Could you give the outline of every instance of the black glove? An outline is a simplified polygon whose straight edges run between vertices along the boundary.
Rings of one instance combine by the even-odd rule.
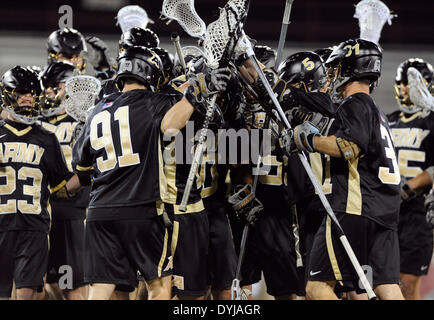
[[[262,70],[271,88],[279,100],[281,99],[283,94],[287,88],[285,81],[279,78],[278,74],[272,69],[268,68],[265,68]],[[264,84],[259,76],[252,85],[253,88],[258,95],[258,99],[262,106],[268,110],[273,108],[273,103]]]
[[[259,219],[260,215],[263,210],[263,206],[261,202],[257,199],[252,191],[252,186],[249,184],[245,185],[238,185],[235,189],[235,193],[227,199],[232,206],[235,211],[237,216],[243,224],[251,226],[255,226]]]
[[[426,220],[434,229],[434,191],[432,188],[425,198],[425,203],[426,215]]]
[[[417,192],[409,186],[408,181],[409,180],[404,177],[401,177],[400,185],[400,189],[401,199],[404,201],[409,201],[413,199],[418,196],[418,192]]]
[[[327,117],[317,112],[313,112],[302,106],[291,109],[289,112],[286,112],[289,121],[291,125],[296,126],[305,122],[308,121],[318,128],[319,132],[323,135],[328,135],[328,132],[335,119]]]
[[[77,194],[73,194],[69,193],[66,187],[67,186],[64,186],[60,189],[54,194],[57,198],[62,199],[68,200],[73,198]]]
[[[289,155],[291,155],[300,151],[305,151],[310,153],[315,152],[314,139],[315,136],[319,136],[321,135],[317,127],[307,121],[303,123],[290,130],[283,130],[281,134],[280,143],[281,148]]]
[[[201,72],[196,73],[192,71],[187,74],[187,79],[190,84],[185,93],[185,98],[197,109],[202,109],[206,103],[206,99],[213,95],[226,90],[228,82],[231,76],[231,72],[228,68],[224,68],[212,69],[205,65],[201,67],[196,69],[202,69]]]
[[[89,61],[92,65],[96,71],[103,72],[102,68],[112,69],[111,66],[110,60],[111,60],[108,54],[108,47],[105,43],[105,42],[100,39],[99,38],[94,36],[91,36],[86,38],[86,42],[92,47],[94,51],[94,55],[93,56]]]

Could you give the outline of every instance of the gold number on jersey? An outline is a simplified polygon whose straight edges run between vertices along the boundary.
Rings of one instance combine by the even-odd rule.
[[[5,184],[0,186],[0,196],[11,195],[16,189],[15,170],[9,166],[5,166],[0,172],[0,178],[5,178]],[[0,204],[0,214],[16,213],[16,202],[14,199],[10,199],[4,204]]]
[[[391,139],[390,132],[382,125],[380,125],[381,134],[381,138],[386,141],[387,145],[385,148],[385,153],[386,157],[390,159],[392,162],[393,169],[392,167],[393,172],[390,172],[392,168],[386,167],[379,167],[379,171],[378,176],[381,181],[386,184],[390,184],[397,185],[400,183],[400,173],[395,154],[394,148]]]
[[[119,123],[121,141],[122,155],[118,157],[119,165],[121,167],[129,166],[141,163],[138,153],[133,153],[131,139],[129,119],[129,110],[128,106],[124,106],[115,111],[114,117]]]
[[[42,174],[41,170],[37,168],[25,167],[21,167],[18,172],[18,179],[26,181],[30,177],[33,181],[33,185],[23,185],[23,194],[26,195],[32,196],[33,200],[30,204],[25,200],[18,200],[18,208],[21,213],[32,214],[39,214],[41,211],[40,198],[41,194]]]
[[[358,43],[353,46],[349,45],[345,46],[343,49],[347,51],[347,55],[346,53],[345,57],[348,57],[352,55],[354,51],[355,56],[356,55],[359,55],[359,47],[360,49],[359,43]]]
[[[92,120],[91,124],[90,137],[91,145],[94,150],[99,150],[104,148],[106,153],[106,159],[102,156],[96,159],[98,169],[103,172],[113,169],[119,161],[119,167],[131,166],[140,163],[140,159],[138,153],[133,153],[131,139],[129,120],[129,106],[124,106],[117,109],[114,115],[115,120],[119,121],[119,134],[121,141],[122,154],[118,157],[116,155],[111,128],[111,114],[106,110],[96,115]],[[98,125],[101,124],[102,136],[98,137]]]
[[[309,59],[309,57],[305,58],[302,62],[305,68],[309,71],[313,69],[315,65],[314,62]]]
[[[412,150],[408,150],[403,149],[399,150],[398,155],[399,167],[401,176],[403,176],[407,178],[415,177],[416,176],[423,171],[420,167],[412,166],[408,166],[408,162],[410,161],[421,162],[425,162],[425,153],[424,151]]]
[[[16,178],[16,172],[14,168],[7,166],[1,171],[0,176],[6,178],[6,185],[0,185],[0,195],[11,195],[16,189],[16,179],[25,181],[29,178],[33,180],[31,185],[23,184],[23,195],[33,196],[32,202],[28,204],[27,200],[21,200],[9,199],[6,204],[0,204],[0,214],[4,214],[17,213],[17,207],[19,211],[24,214],[39,214],[41,211],[41,206],[40,202],[42,178],[42,173],[39,168],[23,167],[18,170],[18,177]]]
[[[259,175],[258,179],[262,184],[279,186],[282,185],[283,181],[282,174],[282,163],[277,160],[276,156],[272,155],[267,155],[269,156],[265,156],[262,160],[264,166],[270,166],[269,174],[265,175]],[[271,172],[276,172],[276,174],[271,174]],[[277,168],[275,169],[273,171],[273,168]]]

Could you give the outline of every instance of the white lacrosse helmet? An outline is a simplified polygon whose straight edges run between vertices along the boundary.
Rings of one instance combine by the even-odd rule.
[[[139,27],[145,29],[149,23],[154,23],[154,21],[149,18],[147,13],[144,9],[137,5],[129,5],[125,6],[118,11],[117,18],[117,24],[119,24],[123,33],[134,27]]]

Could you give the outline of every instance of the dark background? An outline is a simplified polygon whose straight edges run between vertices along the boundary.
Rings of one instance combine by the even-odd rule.
[[[125,5],[134,4],[142,6],[156,23],[148,26],[162,36],[169,35],[171,31],[179,31],[177,24],[173,22],[168,26],[158,18],[161,10],[162,0],[133,1],[123,0],[78,0],[74,1],[58,0],[33,1],[17,0],[1,0],[0,5],[0,30],[29,31],[50,32],[57,28],[59,16],[58,9],[61,5],[70,4],[74,11],[74,27],[82,32],[88,32],[108,34],[119,33],[119,27],[115,26],[114,19],[118,9]],[[359,34],[357,20],[352,17],[354,13],[354,6],[359,0],[295,0],[292,9],[292,23],[288,31],[288,39],[299,42],[326,42],[335,43]],[[382,0],[394,12],[398,12],[398,17],[393,19],[392,27],[385,25],[381,40],[383,44],[401,43],[410,44],[434,44],[434,0]],[[281,0],[252,0],[246,26],[246,33],[259,40],[278,39],[285,1]],[[219,13],[218,7],[225,4],[227,0],[196,0],[195,5],[197,12],[207,24],[217,18]]]

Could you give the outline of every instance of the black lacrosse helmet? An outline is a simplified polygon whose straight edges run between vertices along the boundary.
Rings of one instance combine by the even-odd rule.
[[[155,52],[160,58],[162,62],[164,70],[165,78],[171,79],[173,77],[174,57],[174,56],[165,49],[160,47],[151,48],[151,50]]]
[[[115,80],[117,87],[121,92],[123,88],[125,79],[133,79],[144,85],[150,90],[155,91],[164,83],[164,68],[161,59],[155,52],[148,48],[141,46],[135,46],[126,49],[119,54],[118,61],[118,71]]]
[[[399,109],[404,112],[411,114],[421,110],[421,108],[413,104],[408,95],[404,95],[402,91],[401,84],[408,86],[408,81],[407,72],[410,67],[417,69],[425,80],[428,89],[432,92],[433,86],[433,68],[431,64],[420,58],[411,58],[404,61],[398,66],[395,79],[395,83],[394,87],[395,91],[395,97],[398,103]]]
[[[45,99],[45,103],[41,107],[41,114],[46,117],[52,116],[58,114],[64,107],[60,105],[66,96],[66,94],[64,91],[61,95],[62,90],[58,87],[60,83],[65,83],[68,78],[72,77],[76,73],[78,73],[78,70],[75,65],[71,64],[72,63],[58,61],[50,64],[47,66],[45,68],[39,75],[44,91]],[[53,94],[54,92],[54,97],[48,94],[49,89]]]
[[[80,32],[72,28],[65,28],[54,31],[50,34],[47,40],[48,63],[57,62],[59,53],[61,53],[68,57],[69,56],[72,58],[73,55],[82,55],[87,52],[87,49],[84,38]],[[82,69],[86,68],[84,60]]]
[[[26,124],[32,124],[40,118],[40,103],[43,103],[43,99],[42,90],[38,76],[34,71],[29,68],[18,66],[15,67],[5,72],[5,73],[2,77],[0,85],[1,95],[1,99],[3,102],[3,107],[16,119]],[[29,93],[33,96],[33,101],[31,105],[23,106],[19,106],[18,101],[21,96]]]
[[[329,57],[333,51],[335,47],[325,47],[327,48],[322,48],[312,51],[317,54],[322,58],[324,62],[328,60]]]
[[[268,68],[274,68],[277,56],[277,54],[275,50],[267,46],[257,45],[254,47],[254,51],[255,55],[260,62]]]
[[[144,29],[139,27],[134,27],[125,32],[121,35],[121,39],[119,41],[119,48],[120,54],[124,50],[131,47],[136,46],[141,46],[149,48],[159,47],[160,42],[159,38],[156,33],[151,30],[147,28]]]
[[[314,92],[318,91],[327,83],[326,70],[323,61],[319,55],[310,51],[306,51],[300,52],[291,55],[282,62],[279,67],[278,72],[280,78],[290,84],[295,84],[300,83],[306,92]]]
[[[381,75],[382,61],[382,51],[378,45],[373,42],[361,39],[350,39],[338,45],[333,51],[325,63],[326,67],[329,68],[328,73],[331,77],[331,87],[330,85],[332,99],[336,102],[342,101],[341,95],[337,90],[344,85],[352,81],[369,80],[371,93],[374,90]]]

